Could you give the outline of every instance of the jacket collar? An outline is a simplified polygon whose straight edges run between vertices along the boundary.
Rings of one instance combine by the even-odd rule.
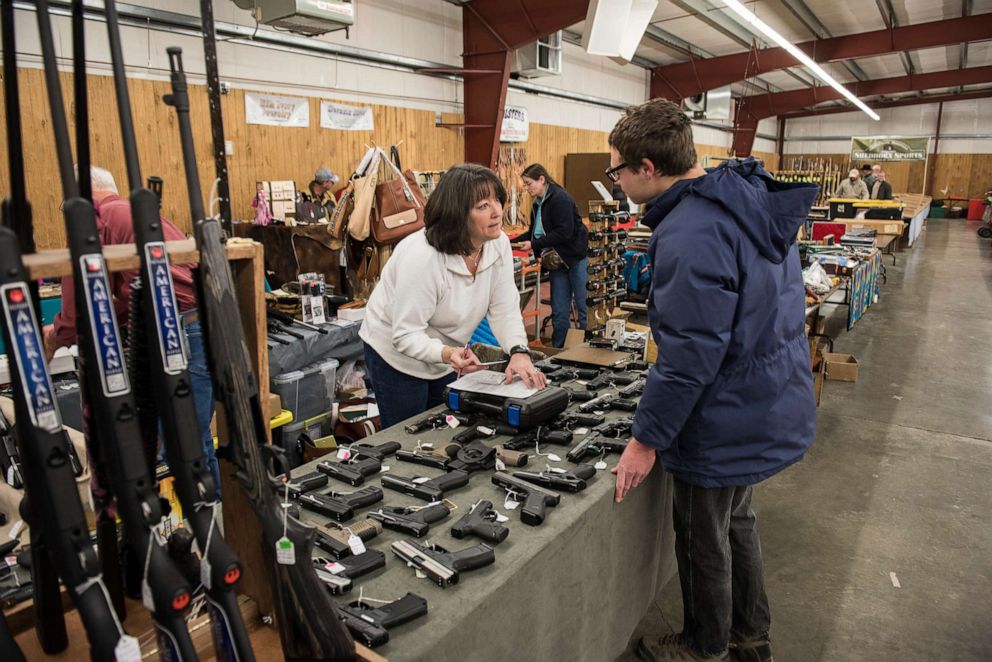
[[[678,181],[667,190],[649,202],[648,207],[640,222],[654,230],[664,219],[681,201],[690,191],[692,184],[699,178],[692,178]]]

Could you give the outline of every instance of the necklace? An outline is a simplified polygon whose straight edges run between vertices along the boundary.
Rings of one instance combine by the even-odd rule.
[[[466,256],[470,260],[471,260],[475,268],[478,268],[479,261],[481,258],[481,254],[483,250],[483,247],[480,247],[474,257],[471,254]]]

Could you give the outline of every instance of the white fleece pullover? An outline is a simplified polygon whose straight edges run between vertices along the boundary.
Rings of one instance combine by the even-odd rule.
[[[527,345],[527,338],[519,307],[519,294],[514,280],[512,251],[508,237],[504,234],[484,245],[478,270],[473,280],[462,256],[442,254],[428,244],[424,229],[404,239],[397,245],[368,301],[364,321],[359,334],[391,367],[412,376],[433,380],[450,372],[450,366],[442,361],[443,346],[460,347],[467,342],[483,318],[488,316],[491,329],[505,351],[516,345]]]

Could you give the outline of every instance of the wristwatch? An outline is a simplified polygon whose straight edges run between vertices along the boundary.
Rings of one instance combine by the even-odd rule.
[[[511,356],[517,354],[529,354],[529,349],[524,345],[517,345],[510,348],[509,353]]]

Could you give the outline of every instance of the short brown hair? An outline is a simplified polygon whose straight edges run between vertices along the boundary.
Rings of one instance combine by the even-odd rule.
[[[498,199],[501,205],[505,205],[507,198],[505,187],[493,171],[481,165],[467,163],[453,166],[443,174],[425,206],[424,219],[426,239],[431,246],[440,252],[453,255],[470,255],[475,251],[470,238],[468,227],[469,211],[481,200],[493,195]]]
[[[684,174],[696,165],[697,157],[694,146],[691,121],[678,105],[666,99],[652,99],[638,106],[629,107],[609,135],[609,145],[617,150],[623,162],[632,170],[639,170],[643,158],[650,160],[661,175],[676,176]]]

